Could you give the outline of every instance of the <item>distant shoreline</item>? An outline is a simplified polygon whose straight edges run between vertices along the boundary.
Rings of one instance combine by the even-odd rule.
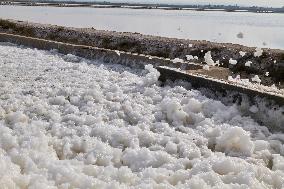
[[[40,1],[42,0],[32,1],[6,1],[0,0],[0,5],[7,5],[30,6],[41,6],[64,7],[80,7],[103,8],[118,8],[141,9],[150,9],[173,10],[181,10],[204,11],[213,11],[236,12],[241,12],[264,13],[284,13],[284,7],[280,8],[259,7],[255,6],[249,7],[240,6],[222,5],[183,5],[161,4],[155,4],[125,3],[121,3],[99,2],[85,2],[67,1],[69,2],[63,1],[50,1],[46,0]]]

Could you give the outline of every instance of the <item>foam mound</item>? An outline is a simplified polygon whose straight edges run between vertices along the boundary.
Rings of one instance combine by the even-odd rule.
[[[105,64],[79,58],[72,55],[65,56],[52,52],[28,49],[6,44],[0,44],[0,184],[1,188],[39,189],[98,188],[187,188],[195,189],[204,188],[284,188],[284,150],[283,143],[284,135],[280,133],[270,133],[266,127],[258,125],[252,118],[243,115],[238,106],[226,106],[220,102],[203,96],[198,91],[188,90],[178,85],[161,87],[158,80],[159,72],[150,65],[146,66],[146,70],[137,70],[114,64]]]

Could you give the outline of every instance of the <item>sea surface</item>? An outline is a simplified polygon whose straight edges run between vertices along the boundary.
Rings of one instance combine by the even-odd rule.
[[[277,48],[284,49],[284,14],[265,13],[231,12],[214,11],[203,12],[187,10],[161,10],[153,9],[149,10],[145,9],[109,8],[72,7],[36,7],[14,6],[0,6],[0,18],[12,19],[42,23],[54,24],[63,26],[80,27],[92,27],[96,29],[116,31],[127,32],[138,32],[144,34],[177,38],[203,40],[218,42],[235,43],[255,47]]]

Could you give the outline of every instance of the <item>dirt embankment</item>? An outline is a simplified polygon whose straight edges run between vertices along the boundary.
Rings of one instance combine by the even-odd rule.
[[[51,25],[40,24],[10,20],[0,20],[0,32],[10,33],[64,42],[92,46],[109,49],[118,50],[155,56],[173,59],[176,58],[180,58],[186,60],[186,55],[198,56],[198,60],[193,60],[193,62],[201,63],[204,62],[204,55],[209,51],[211,51],[213,61],[220,61],[220,66],[228,68],[233,72],[238,73],[244,76],[248,77],[255,74],[259,75],[264,84],[270,85],[275,84],[282,88],[283,88],[284,76],[284,50],[270,49],[263,49],[263,54],[257,58],[254,54],[257,49],[240,45],[227,43],[216,43],[205,41],[189,40],[143,35],[138,33],[118,32],[97,30],[93,28],[74,28]],[[230,58],[239,62],[235,65],[229,63]],[[251,66],[249,67],[244,64],[249,61],[251,61]],[[240,51],[245,52],[245,55],[241,55]],[[268,71],[270,76],[266,76]]]

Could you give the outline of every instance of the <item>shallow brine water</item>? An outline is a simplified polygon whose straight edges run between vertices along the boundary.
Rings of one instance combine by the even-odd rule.
[[[97,29],[118,31],[125,32],[137,32],[145,34],[186,39],[191,39],[206,40],[218,42],[224,42],[241,44],[249,46],[253,46],[275,48],[279,48],[284,49],[284,14],[262,14],[239,12],[240,13],[222,12],[203,12],[184,10],[142,10],[111,8],[84,8],[80,7],[72,8],[46,7],[33,7],[11,6],[0,6],[0,17],[21,20],[26,20],[34,22],[76,27],[93,27]]]

